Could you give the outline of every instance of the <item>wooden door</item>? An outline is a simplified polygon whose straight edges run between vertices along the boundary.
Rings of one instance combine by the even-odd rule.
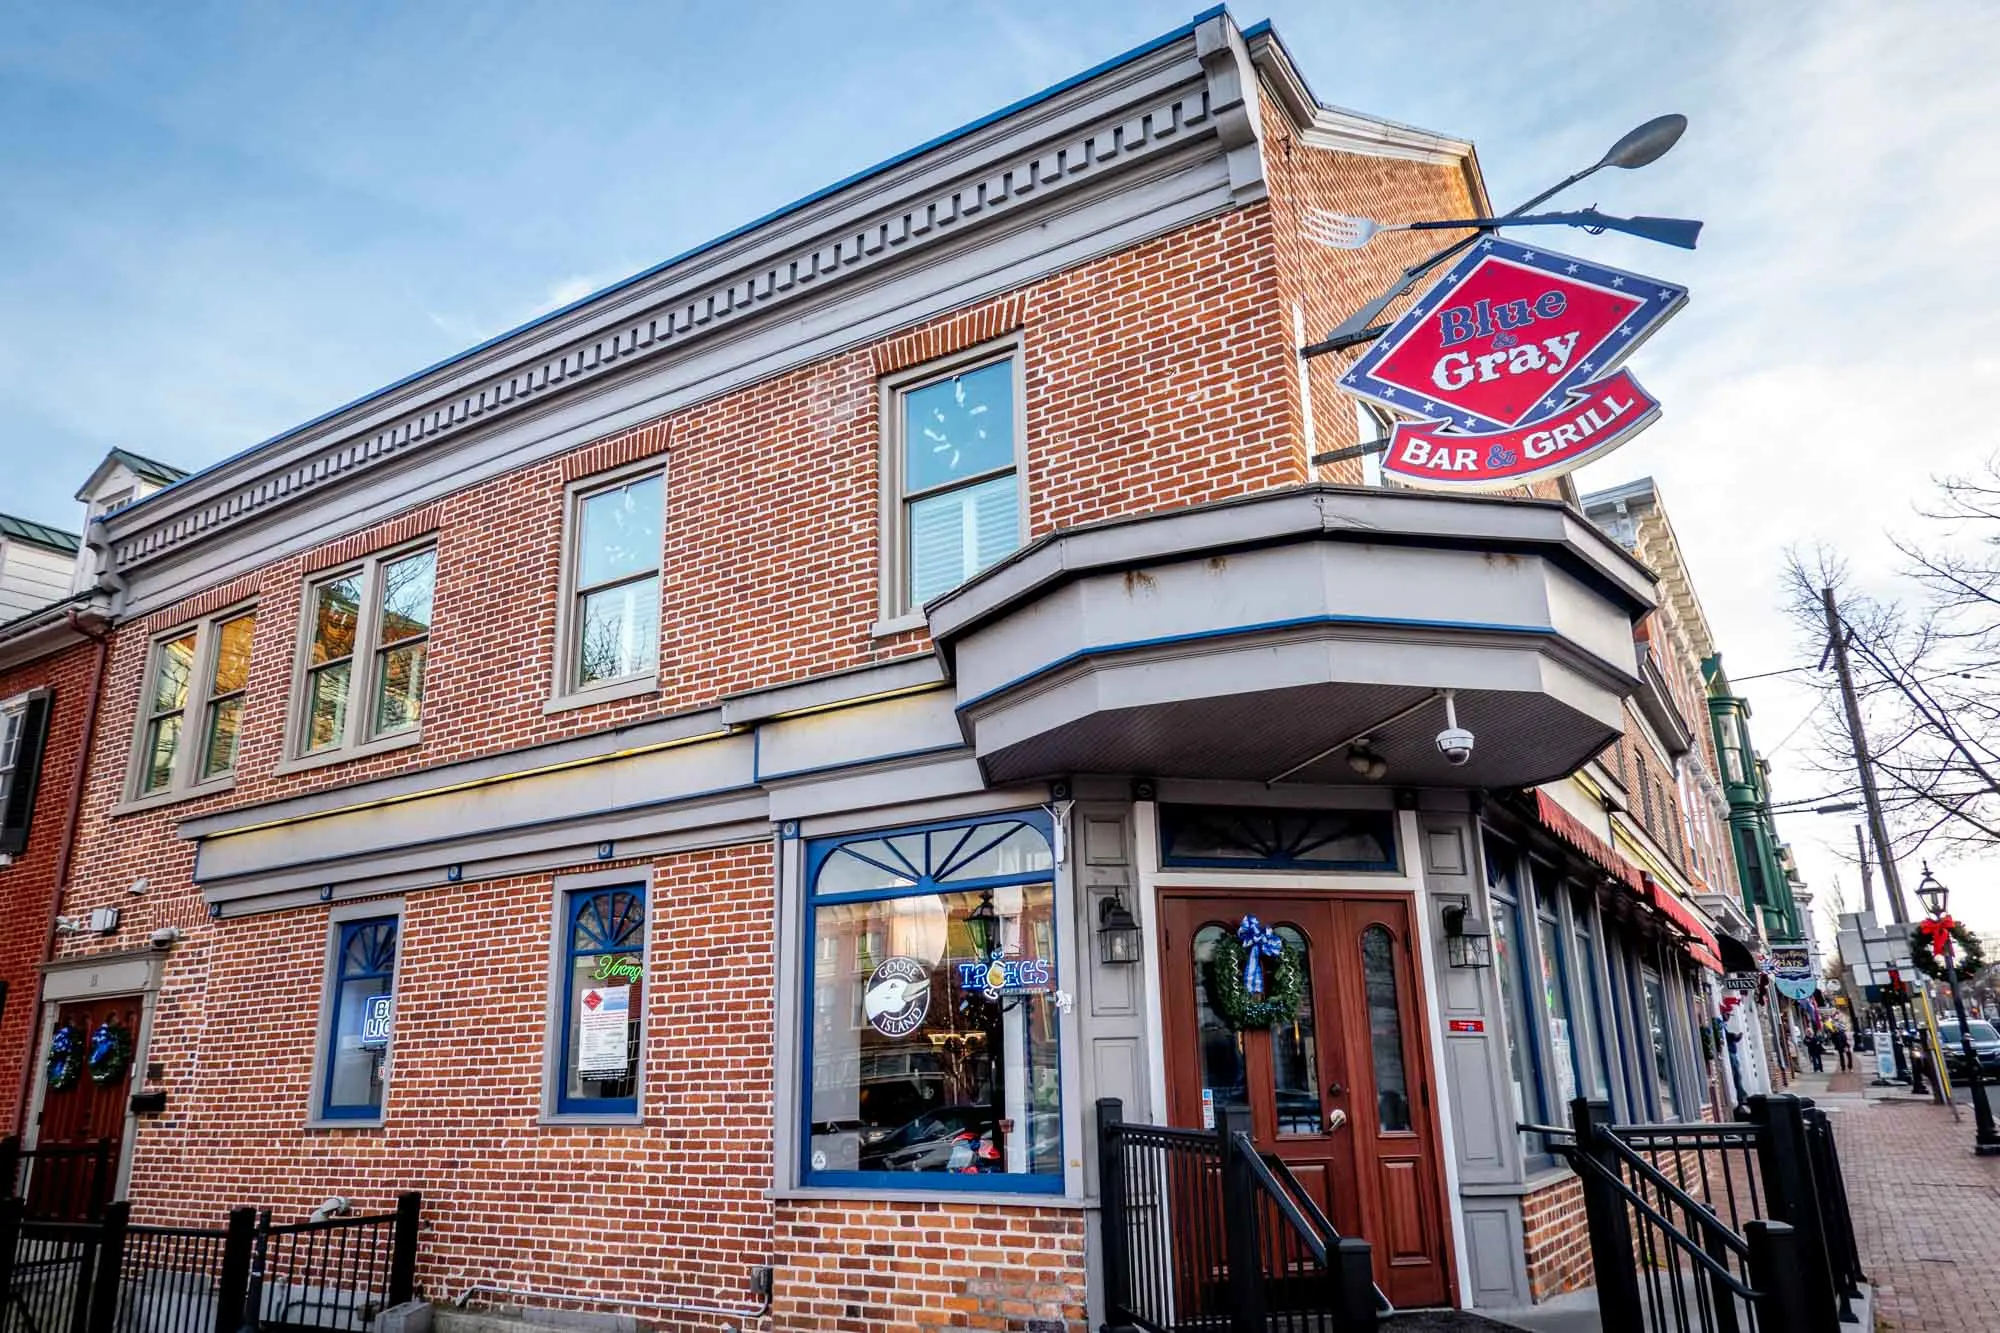
[[[70,1030],[79,1051],[76,1075],[60,1088],[52,1078],[45,1088],[28,1178],[29,1212],[46,1217],[79,1217],[92,1214],[113,1197],[129,1101],[132,1059],[141,1016],[138,997],[121,997],[59,1006],[54,1031]],[[93,1036],[105,1023],[123,1031],[128,1046],[125,1067],[110,1081],[100,1082],[90,1073],[89,1054]]]
[[[1451,1290],[1445,1237],[1448,1229],[1424,1003],[1409,902],[1401,897],[1345,897],[1338,903],[1340,1006],[1354,1059],[1357,1096],[1350,1100],[1350,1129],[1366,1226],[1361,1234],[1371,1242],[1378,1283],[1398,1308],[1448,1304]]]
[[[1423,1003],[1414,962],[1407,900],[1394,897],[1189,892],[1163,895],[1162,940],[1170,1124],[1211,1128],[1217,1107],[1247,1104],[1256,1145],[1283,1158],[1342,1234],[1366,1237],[1373,1247],[1377,1281],[1397,1306],[1441,1305],[1450,1301],[1442,1195]],[[1295,1022],[1265,1031],[1231,1032],[1208,1003],[1207,976],[1217,942],[1234,934],[1244,915],[1255,915],[1305,954],[1307,981]]]

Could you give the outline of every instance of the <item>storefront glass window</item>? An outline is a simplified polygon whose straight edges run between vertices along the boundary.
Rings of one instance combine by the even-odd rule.
[[[1160,807],[1162,864],[1172,867],[1385,871],[1397,868],[1396,814],[1389,810],[1318,811],[1168,804]]]
[[[398,928],[396,916],[345,922],[338,927],[321,1114],[326,1119],[371,1119],[381,1115],[392,1020],[392,991]]]
[[[1649,968],[1641,970],[1645,1020],[1653,1054],[1653,1069],[1656,1080],[1658,1106],[1663,1119],[1672,1120],[1680,1118],[1674,1083],[1670,1030],[1664,992],[1660,975]]]
[[[1583,1039],[1575,1029],[1569,986],[1565,973],[1565,951],[1562,947],[1560,926],[1552,914],[1546,911],[1538,915],[1540,991],[1549,1026],[1555,1078],[1557,1111],[1564,1113],[1582,1085],[1584,1062]]]
[[[645,886],[639,885],[573,892],[567,901],[567,963],[564,975],[563,1059],[557,1109],[564,1114],[629,1115],[637,1112],[637,1082],[644,1000]]]
[[[1047,818],[1038,813],[825,840],[808,847],[809,920],[813,938],[844,941],[830,950],[814,947],[812,1023],[807,1042],[809,1085],[802,1177],[808,1184],[1060,1191],[1063,1187],[1053,868]]]
[[[1601,957],[1592,920],[1592,904],[1587,895],[1579,894],[1573,902],[1576,942],[1578,1039],[1590,1048],[1582,1063],[1590,1096],[1608,1101],[1610,1097],[1609,1066],[1612,1058],[1606,1041],[1601,996]]]
[[[1487,851],[1492,907],[1492,944],[1496,976],[1500,986],[1512,1082],[1514,1108],[1517,1121],[1540,1121],[1543,1115],[1532,1029],[1528,1025],[1529,1011],[1524,999],[1528,979],[1523,935],[1515,879],[1513,850],[1489,843]]]

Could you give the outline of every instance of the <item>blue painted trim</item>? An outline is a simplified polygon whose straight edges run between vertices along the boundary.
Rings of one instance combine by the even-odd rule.
[[[400,948],[400,914],[389,913],[381,916],[342,922],[337,937],[332,980],[332,1010],[329,1020],[318,1118],[325,1120],[373,1120],[384,1116],[386,1108],[382,1103],[355,1104],[335,1104],[332,1099],[334,1078],[346,982],[388,978],[392,998],[394,993],[395,960]],[[388,923],[395,932],[389,965],[386,970],[363,970],[350,973],[345,970],[346,951],[354,938],[363,930]]]
[[[1021,883],[1049,883],[1054,890],[1055,868],[1032,874],[937,882],[924,875],[908,888],[820,896],[813,891],[819,871],[830,854],[845,844],[902,835],[1009,822],[1029,823],[1053,843],[1052,819],[1040,808],[855,832],[808,841],[804,861],[804,921],[802,966],[807,970],[806,1001],[799,1006],[801,1031],[798,1124],[798,1166],[800,1183],[812,1187],[871,1189],[909,1189],[941,1193],[1015,1193],[1031,1195],[1059,1195],[1066,1191],[1066,1172],[1059,1166],[1055,1172],[1034,1174],[997,1172],[971,1174],[883,1171],[818,1171],[811,1166],[815,1007],[812,1002],[812,973],[817,957],[816,908],[821,905],[934,895]],[[1051,958],[1060,976],[1062,927],[1059,912],[1052,922]],[[1067,1143],[1059,1092],[1057,1161],[1067,1162]],[[1061,1020],[1057,1022],[1056,1056],[1059,1091],[1061,1086]]]
[[[639,1094],[623,1098],[571,1098],[567,1090],[574,1035],[573,1022],[576,962],[579,957],[621,952],[615,949],[580,951],[574,948],[577,921],[584,904],[615,893],[631,893],[639,899],[641,914],[640,954],[644,958],[652,924],[647,881],[643,877],[628,884],[609,885],[570,891],[564,910],[565,934],[561,945],[564,971],[562,1008],[559,1019],[562,1026],[556,1088],[556,1114],[561,1115],[637,1115]],[[650,995],[642,990],[639,1022],[641,1055],[639,1067],[643,1073],[643,1048],[645,1036],[644,1006]]]
[[[969,136],[984,128],[1054,98],[1082,84],[1193,35],[1199,24],[1227,12],[1226,4],[1203,11],[1190,22],[984,116],[885,159],[616,282],[341,405],[186,476],[128,505],[124,513],[138,508],[179,487],[408,386],[737,239],[934,150]]]
[[[960,713],[1047,674],[1092,657],[1140,649],[1206,641],[1221,638],[1313,626],[1358,625],[1389,628],[1432,629],[1515,634],[1546,638],[1556,637],[1554,628],[1497,623],[1444,621],[1412,618],[1322,614],[1083,647],[956,705]]]

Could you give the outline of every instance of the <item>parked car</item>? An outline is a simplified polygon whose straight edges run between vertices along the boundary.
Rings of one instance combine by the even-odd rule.
[[[1969,1024],[1973,1047],[1978,1059],[1983,1080],[2000,1078],[2000,1031],[1984,1020],[1974,1019]],[[1956,1020],[1946,1020],[1938,1024],[1939,1039],[1945,1053],[1947,1069],[1952,1079],[1963,1079],[1969,1075],[1969,1063],[1964,1055],[1959,1026]]]

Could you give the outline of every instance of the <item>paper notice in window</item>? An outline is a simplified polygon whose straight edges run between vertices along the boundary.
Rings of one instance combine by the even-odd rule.
[[[578,1074],[582,1079],[602,1081],[623,1079],[628,1075],[630,1060],[629,1028],[630,1008],[630,987],[607,987],[586,988],[578,1001]]]

